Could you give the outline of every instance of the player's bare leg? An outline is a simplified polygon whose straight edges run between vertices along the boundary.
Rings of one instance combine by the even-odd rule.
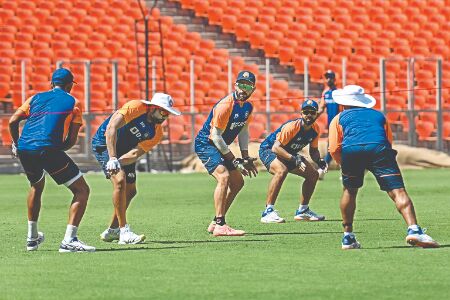
[[[281,187],[288,173],[288,170],[286,166],[277,159],[276,159],[271,163],[269,172],[273,175],[273,176],[269,184],[268,192],[266,200],[266,205],[274,205],[281,189]]]
[[[219,165],[216,169],[212,174],[217,181],[217,185],[214,194],[215,207],[216,215],[216,224],[212,233],[215,236],[241,236],[245,234],[245,232],[240,230],[235,230],[227,225],[225,219],[225,215],[226,211],[229,207],[227,199],[228,191],[229,189],[234,191],[230,192],[230,205],[235,196],[233,193],[237,194],[236,189],[238,192],[238,180],[235,184],[233,181],[233,187],[230,187],[230,173],[224,165]],[[236,178],[234,175],[232,179],[236,180]],[[242,188],[242,185],[239,189]]]
[[[302,177],[305,179],[302,185],[301,191],[300,204],[299,209],[298,209],[294,218],[295,220],[300,221],[306,220],[307,221],[321,221],[325,219],[325,217],[317,214],[309,208],[309,203],[313,193],[314,193],[315,187],[319,177],[319,175],[315,168],[307,161],[304,163],[306,167],[304,171],[298,168],[289,171],[294,174]]]
[[[111,176],[111,181],[113,185],[113,198],[114,212],[118,220],[119,227],[123,227],[127,224],[126,215],[127,202],[126,199],[126,176],[124,171],[120,170],[118,173]]]
[[[28,220],[31,221],[37,222],[38,221],[41,205],[41,199],[42,193],[44,189],[45,183],[45,177],[42,177],[42,178],[39,182],[32,184],[29,193],[27,197],[28,213]]]
[[[356,200],[358,189],[356,188],[345,188],[344,188],[340,203],[340,208],[343,221],[344,233],[342,240],[342,249],[346,250],[353,249],[359,249],[361,246],[353,233],[353,225],[352,227],[356,205]]]
[[[412,225],[417,224],[417,221],[415,212],[413,204],[409,196],[404,188],[399,188],[401,189],[395,189],[387,192],[390,197],[394,202],[396,206],[398,211],[400,212],[408,226]]]
[[[136,183],[126,183],[126,209],[128,209],[129,205],[130,204],[132,199],[136,196],[137,192],[136,187]],[[117,216],[115,211],[114,211],[112,216],[112,220],[110,226],[110,228],[119,228],[119,224]]]
[[[231,171],[230,171],[228,187],[227,191],[226,200],[225,214],[226,214],[234,200],[236,196],[243,187],[244,185],[244,180],[242,175],[239,171],[235,170]]]
[[[69,220],[68,224],[78,227],[80,223],[86,209],[90,191],[89,187],[85,181],[84,177],[80,177],[68,187],[72,191],[73,195],[72,203],[71,204],[69,214]]]

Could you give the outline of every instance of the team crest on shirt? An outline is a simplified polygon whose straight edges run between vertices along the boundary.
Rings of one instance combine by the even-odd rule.
[[[237,113],[234,115],[234,119],[238,119],[239,117],[239,113]]]

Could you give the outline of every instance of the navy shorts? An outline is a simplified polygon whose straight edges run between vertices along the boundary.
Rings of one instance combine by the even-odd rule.
[[[341,167],[342,171],[343,185],[348,188],[359,188],[363,185],[364,175],[364,171],[367,170],[374,174],[381,190],[385,191],[389,191],[400,188],[404,188],[404,184],[402,176],[396,160],[397,151],[396,151],[389,146],[377,144],[368,144],[366,145],[359,145],[343,147],[342,152],[342,162]]]
[[[276,154],[271,151],[271,149],[266,149],[260,148],[259,151],[259,155],[260,159],[268,171],[270,171],[270,166],[273,161],[277,158]],[[288,161],[278,158],[280,162],[282,162],[287,168],[290,171],[296,168],[295,162]]]
[[[63,150],[49,149],[44,150],[29,151],[25,150],[18,150],[18,156],[22,165],[30,184],[34,184],[40,181],[44,176],[44,171],[46,171],[54,180],[58,185],[64,184],[69,187],[74,181],[83,176],[78,167],[68,155]]]
[[[195,151],[197,155],[200,159],[207,170],[209,174],[212,174],[219,165],[226,166],[227,170],[232,171],[236,169],[232,164],[232,162],[225,159],[223,156],[215,146],[208,143],[200,142],[199,143],[196,139],[195,144]]]
[[[107,179],[110,179],[110,176],[106,170],[106,165],[109,160],[109,154],[106,146],[95,146],[94,144],[93,149],[93,153],[97,160],[100,164],[105,175]],[[131,184],[136,182],[136,163],[124,166],[120,166],[124,171],[126,175],[126,182]]]

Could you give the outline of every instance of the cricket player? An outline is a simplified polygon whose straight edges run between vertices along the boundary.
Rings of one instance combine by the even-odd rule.
[[[269,184],[266,202],[266,206],[261,218],[261,223],[284,223],[285,221],[274,208],[275,203],[282,185],[288,173],[292,173],[305,179],[302,186],[299,208],[295,212],[294,220],[299,221],[323,221],[325,217],[317,214],[309,208],[309,203],[315,188],[319,175],[316,169],[301,155],[298,152],[309,144],[309,154],[311,158],[325,173],[327,169],[327,165],[320,155],[318,148],[318,142],[320,134],[320,130],[315,121],[317,118],[318,104],[315,100],[306,99],[301,106],[301,118],[295,119],[287,122],[267,137],[261,144],[259,154],[261,160],[267,169],[273,176]]]
[[[113,200],[114,210],[110,226],[99,236],[103,241],[110,242],[117,240],[119,244],[138,244],[145,240],[145,235],[135,234],[131,229],[126,217],[126,211],[133,197],[137,194],[136,183],[136,161],[144,154],[151,150],[161,141],[163,133],[162,124],[171,114],[179,116],[180,112],[174,108],[174,102],[171,96],[163,93],[155,93],[151,101],[139,100],[128,101],[124,106],[109,117],[101,124],[92,140],[92,146],[94,154],[101,166],[106,176],[113,184]]]
[[[77,235],[80,222],[84,214],[87,204],[90,190],[78,167],[64,151],[68,150],[76,143],[79,130],[82,124],[82,112],[80,103],[70,94],[74,81],[73,75],[68,69],[58,68],[52,75],[51,90],[32,96],[14,113],[9,122],[9,127],[12,140],[12,156],[18,156],[31,186],[27,199],[28,205],[28,232],[26,250],[31,251],[37,250],[39,246],[44,240],[44,234],[38,231],[37,224],[41,206],[41,198],[45,183],[45,172],[53,178],[58,185],[64,184],[73,194],[65,236],[60,245],[59,252],[94,252],[95,248],[87,245],[79,240]],[[25,125],[19,138],[19,122],[26,119]]]
[[[332,96],[332,92],[337,89],[336,84],[336,77],[335,73],[331,70],[327,70],[323,75],[325,83],[325,89],[322,94],[322,98],[319,103],[318,118],[326,109],[327,117],[327,127],[329,128],[330,124],[333,119],[341,110],[340,105],[334,101]],[[332,157],[328,151],[324,159],[328,165],[332,162]],[[323,180],[325,176],[325,172],[319,168],[318,173],[319,171],[319,180]]]
[[[413,203],[406,191],[401,173],[396,160],[397,153],[392,147],[392,134],[386,118],[381,112],[371,109],[376,103],[375,98],[365,93],[362,87],[355,85],[347,85],[342,89],[334,90],[333,99],[339,104],[344,106],[344,111],[338,114],[331,123],[329,134],[329,151],[337,163],[341,165],[344,190],[341,198],[340,207],[343,220],[344,234],[342,241],[342,249],[357,249],[361,247],[353,232],[353,223],[358,189],[362,186],[366,169],[374,174],[381,190],[386,191],[395,204],[408,226],[407,230],[406,243],[426,248],[433,247],[439,247],[439,244],[428,235],[418,226]]]
[[[242,188],[244,184],[243,176],[256,176],[257,170],[253,163],[255,159],[250,157],[248,151],[249,135],[248,126],[254,106],[248,100],[255,89],[256,79],[254,74],[248,71],[241,71],[238,75],[235,84],[235,91],[223,98],[214,105],[204,125],[195,139],[195,151],[209,173],[216,179],[217,183],[214,193],[215,216],[207,230],[215,236],[241,236],[246,233],[242,230],[236,230],[226,224],[225,215],[237,194]],[[227,146],[234,141],[237,136],[242,157],[237,159]]]

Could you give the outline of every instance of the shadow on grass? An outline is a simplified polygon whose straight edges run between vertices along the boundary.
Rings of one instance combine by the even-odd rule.
[[[359,219],[356,219],[355,222],[357,223],[359,221],[392,221],[399,220],[399,218],[363,218]],[[326,219],[322,221],[319,222],[342,222],[342,219]]]
[[[162,244],[187,244],[208,243],[239,243],[258,242],[265,242],[269,240],[262,240],[264,239],[258,240],[251,240],[247,239],[243,240],[235,239],[228,239],[231,237],[226,237],[228,240],[218,240],[220,239],[214,240],[202,240],[182,241],[149,241],[147,242]],[[241,237],[235,237],[238,238],[243,238]]]
[[[433,249],[440,249],[438,248],[423,248],[415,246],[404,245],[402,246],[396,246],[378,247],[374,247],[366,248],[364,247],[360,250],[372,250],[389,249],[415,249],[413,248],[420,249],[430,250]],[[440,248],[450,248],[450,244],[443,244],[445,245],[440,245]]]
[[[342,232],[340,231],[332,231],[328,232],[272,232],[254,233],[246,233],[249,235],[261,236],[280,235],[311,235],[330,234],[342,234]]]
[[[153,250],[160,250],[177,249],[186,248],[186,246],[172,246],[170,247],[145,247],[127,248],[118,248],[100,249],[96,249],[96,252],[102,252],[121,251],[134,251]]]

